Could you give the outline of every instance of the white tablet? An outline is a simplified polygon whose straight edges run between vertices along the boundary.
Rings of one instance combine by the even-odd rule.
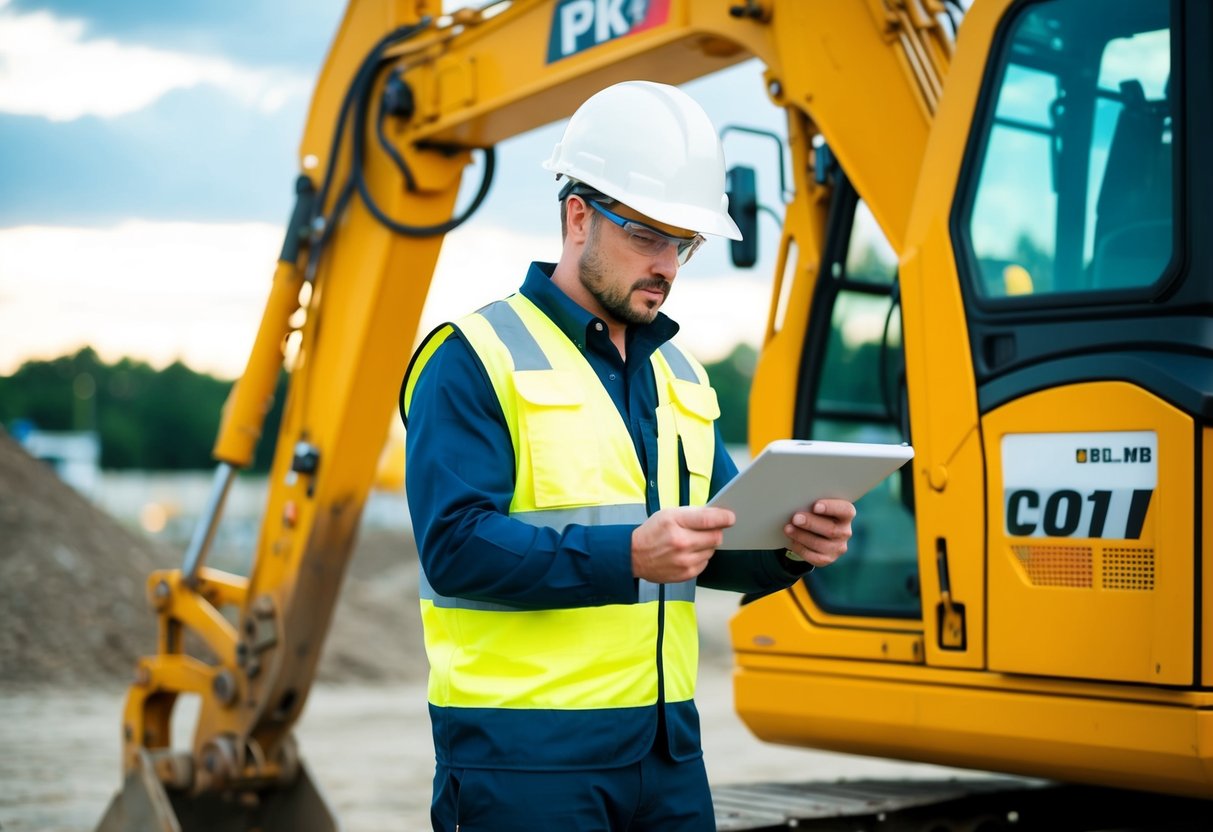
[[[913,447],[903,444],[898,445],[807,440],[776,440],[769,444],[752,463],[722,488],[707,504],[731,509],[736,515],[736,524],[725,530],[721,549],[775,549],[785,547],[788,541],[782,530],[795,513],[806,509],[820,498],[838,498],[854,502],[913,457]]]

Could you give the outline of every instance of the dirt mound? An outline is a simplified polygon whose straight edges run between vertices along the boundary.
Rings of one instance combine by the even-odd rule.
[[[173,564],[173,555],[136,533],[122,527],[64,483],[45,464],[29,456],[6,434],[0,432],[0,605],[5,623],[0,629],[0,682],[93,682],[130,677],[135,656],[155,648],[154,620],[145,601],[144,582],[149,571]]]
[[[182,553],[119,524],[61,481],[49,467],[33,459],[0,429],[0,617],[0,685],[126,683],[138,656],[154,651],[156,624],[145,599],[145,583],[150,570],[181,566]],[[426,671],[417,610],[417,562],[415,546],[407,535],[379,532],[362,537],[350,565],[318,674],[322,681],[359,682],[420,678]]]
[[[332,682],[408,680],[424,678],[428,672],[418,606],[418,584],[419,570],[417,550],[411,535],[374,530],[360,536],[338,602],[319,668],[319,680]]]

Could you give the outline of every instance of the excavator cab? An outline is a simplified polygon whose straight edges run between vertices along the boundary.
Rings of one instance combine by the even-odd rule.
[[[1207,4],[1180,2],[1106,4],[1090,0],[979,4],[966,17],[925,154],[903,243],[892,257],[866,218],[862,177],[852,184],[841,153],[799,363],[760,363],[755,388],[766,389],[778,375],[796,380],[794,437],[912,442],[916,449],[911,483],[895,478],[860,503],[853,544],[846,557],[786,592],[745,606],[733,621],[738,712],[759,736],[778,742],[1198,796],[1213,796],[1210,707],[1209,586],[1209,442],[1213,413],[1209,203],[1200,184],[1209,180],[1211,20]]]

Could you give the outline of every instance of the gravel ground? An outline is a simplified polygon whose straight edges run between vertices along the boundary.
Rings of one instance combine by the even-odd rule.
[[[125,690],[136,657],[154,647],[155,621],[147,610],[144,587],[149,570],[180,565],[181,554],[117,523],[71,490],[0,431],[0,728],[0,830],[8,832],[63,832],[94,829],[121,780],[119,726]],[[407,535],[380,532],[361,536],[351,562],[310,698],[297,730],[304,758],[345,829],[366,832],[426,830],[433,765],[424,683],[426,669],[417,613],[417,552]],[[716,783],[897,777],[938,777],[950,770],[768,746],[753,739],[732,711],[727,620],[737,606],[736,596],[704,590],[699,598],[702,655],[699,699],[710,778]],[[173,718],[174,748],[190,747],[198,702],[183,696]],[[210,563],[240,572],[240,553],[214,552]]]
[[[413,682],[393,685],[323,686],[315,688],[297,730],[304,759],[345,828],[354,832],[421,832],[428,829],[428,804],[433,765],[423,683]],[[121,690],[50,690],[0,692],[0,828],[6,832],[84,832],[96,826],[120,779],[118,727],[123,694]],[[765,781],[943,777],[959,773],[948,769],[766,745],[753,738],[732,712],[728,670],[706,666],[701,676],[699,700],[705,727],[704,741],[710,778],[714,784]],[[191,729],[189,701],[183,703],[173,724],[178,748],[188,746]]]

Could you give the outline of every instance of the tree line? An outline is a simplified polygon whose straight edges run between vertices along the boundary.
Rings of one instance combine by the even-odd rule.
[[[208,469],[215,465],[210,453],[219,428],[221,409],[234,382],[196,371],[179,361],[159,370],[144,362],[128,358],[106,364],[94,350],[86,347],[69,356],[25,362],[12,376],[0,376],[0,421],[12,434],[23,422],[43,431],[94,431],[99,435],[102,469],[181,470]],[[728,358],[705,365],[719,394],[722,413],[719,425],[727,443],[745,443],[747,424],[746,403],[756,359],[754,348],[740,344]],[[285,371],[280,377],[273,405],[267,418],[252,470],[265,472],[269,469],[286,394],[287,376]]]
[[[103,361],[93,349],[85,347],[71,356],[27,362],[9,377],[0,377],[0,421],[12,432],[23,421],[42,431],[95,431],[99,437],[103,469],[187,470],[213,468],[211,450],[218,431],[221,409],[233,382],[197,372],[178,360],[159,370],[144,362],[126,358],[111,364]],[[263,435],[269,437],[277,431],[285,395],[285,377],[283,373]],[[267,471],[273,454],[272,444],[264,440],[257,449],[253,470]]]

